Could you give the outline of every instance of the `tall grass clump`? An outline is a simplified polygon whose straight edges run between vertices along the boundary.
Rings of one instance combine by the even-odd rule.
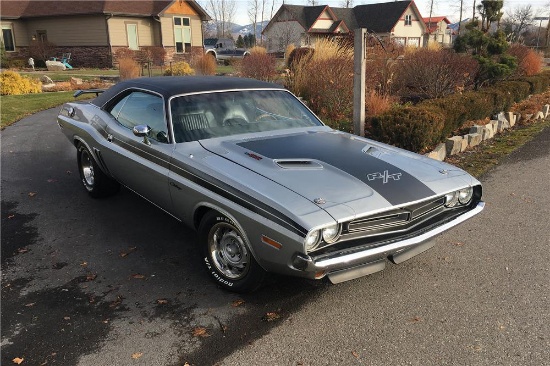
[[[209,54],[201,54],[203,55],[198,55],[191,60],[191,65],[192,67],[198,75],[215,75],[216,71],[217,64],[216,59]]]
[[[120,80],[125,80],[140,77],[140,67],[138,63],[132,58],[126,57],[122,57],[118,59]]]
[[[336,41],[326,39],[322,39],[316,42],[314,51],[294,61],[292,65],[292,74],[290,78],[289,87],[295,94],[304,98],[307,102],[309,107],[316,113],[328,124],[335,128],[348,128],[353,115],[353,48],[345,44],[341,44]]]

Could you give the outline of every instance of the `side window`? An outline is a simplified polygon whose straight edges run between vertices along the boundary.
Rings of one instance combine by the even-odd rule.
[[[110,111],[111,115],[123,126],[131,130],[136,126],[141,125],[148,125],[151,129],[150,138],[163,143],[168,143],[168,131],[163,106],[163,101],[161,97],[151,94],[136,91],[126,96],[113,106]]]

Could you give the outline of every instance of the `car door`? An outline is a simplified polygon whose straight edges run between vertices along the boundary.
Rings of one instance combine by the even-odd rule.
[[[114,177],[129,188],[167,211],[171,211],[171,201],[168,186],[168,175],[170,158],[173,152],[174,144],[170,141],[163,98],[159,95],[141,90],[131,90],[120,95],[118,99],[109,104],[105,109],[112,121],[107,127],[107,139],[111,148],[102,153],[102,158],[107,168]],[[147,125],[151,130],[148,137],[139,137],[133,134],[134,126]]]

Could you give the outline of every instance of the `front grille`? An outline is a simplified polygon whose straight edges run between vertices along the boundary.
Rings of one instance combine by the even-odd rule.
[[[444,209],[445,197],[440,197],[434,199],[407,206],[358,219],[350,222],[344,225],[341,240],[348,240],[386,234],[394,232],[402,232],[408,230],[422,222],[440,213]]]

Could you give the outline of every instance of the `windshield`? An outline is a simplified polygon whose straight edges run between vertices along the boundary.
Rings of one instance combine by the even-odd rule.
[[[315,126],[323,125],[306,107],[291,94],[283,90],[250,90],[247,91],[217,92],[177,97],[171,100],[171,111],[176,143],[186,142],[245,133],[261,132],[292,128]]]

